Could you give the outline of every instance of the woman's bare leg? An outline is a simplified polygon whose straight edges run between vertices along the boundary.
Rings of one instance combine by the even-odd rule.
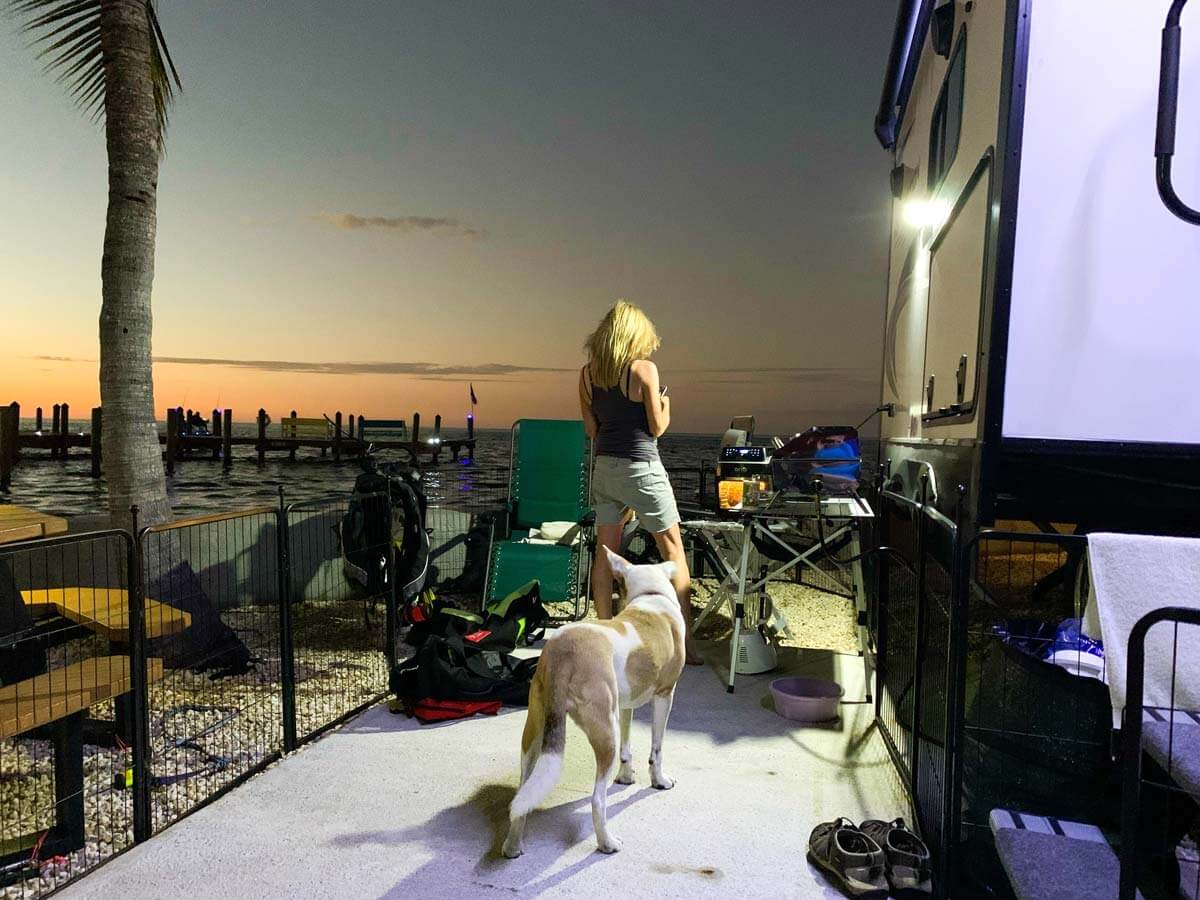
[[[696,647],[691,629],[692,612],[690,572],[679,526],[675,524],[665,531],[653,534],[660,554],[664,560],[674,562],[676,569],[672,582],[678,597],[685,624],[685,644],[687,663],[691,665],[698,665],[704,662]]]
[[[623,527],[620,523],[613,525],[596,525],[597,548],[593,558],[590,583],[592,599],[598,618],[609,619],[614,616],[613,597],[614,579],[602,547],[607,547],[614,552],[619,552]]]

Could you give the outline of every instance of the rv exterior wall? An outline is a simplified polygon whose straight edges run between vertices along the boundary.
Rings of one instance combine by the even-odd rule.
[[[993,161],[997,140],[1008,2],[973,3],[969,13],[963,0],[956,0],[954,23],[954,47],[949,58],[937,55],[927,35],[896,145],[893,164],[904,167],[904,192],[893,202],[891,254],[881,401],[896,403],[896,417],[883,420],[883,437],[895,471],[903,460],[927,461],[942,473],[941,482],[970,479],[982,426],[981,405],[981,324],[985,333],[994,282],[993,265],[1000,182]],[[956,150],[940,181],[930,184],[931,146],[935,112],[953,63],[960,53],[963,66],[961,120]],[[965,354],[964,410],[929,419],[928,386],[934,376],[933,412],[958,402],[959,364]]]
[[[1200,444],[1200,392],[1196,391],[1197,345],[1200,335],[1200,230],[1172,216],[1157,197],[1153,155],[1161,32],[1168,3],[1129,3],[1122,0],[1058,0],[1035,3],[1031,23],[1003,422],[1004,437],[1080,441],[1132,441],[1168,444]],[[1185,16],[1175,172],[1176,187],[1183,199],[1200,204],[1200,115],[1191,114],[1200,108],[1200,16],[1190,28]]]

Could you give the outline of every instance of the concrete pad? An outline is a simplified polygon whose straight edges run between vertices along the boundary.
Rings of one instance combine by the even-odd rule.
[[[839,897],[805,862],[806,842],[814,825],[843,815],[858,820],[905,815],[905,805],[892,767],[872,724],[873,708],[863,702],[862,659],[823,651],[787,651],[777,672],[739,679],[737,694],[725,693],[718,662],[726,646],[710,647],[711,667],[689,668],[681,680],[664,747],[664,767],[678,782],[670,792],[652,790],[645,762],[636,763],[638,784],[610,787],[610,828],[625,844],[613,857],[598,853],[589,812],[595,762],[583,734],[570,726],[562,782],[527,823],[524,857],[510,862],[498,854],[515,788],[524,709],[506,709],[498,716],[425,727],[379,706],[236,789],[225,797],[61,891],[62,898],[236,898],[259,897],[450,898],[512,894],[543,897]],[[836,723],[803,728],[774,714],[767,683],[785,673],[833,677],[845,686],[847,700]],[[635,761],[649,758],[649,706],[635,714],[632,738]]]

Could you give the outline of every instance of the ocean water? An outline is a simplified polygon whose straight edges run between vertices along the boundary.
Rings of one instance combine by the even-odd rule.
[[[280,487],[289,503],[347,495],[361,469],[353,458],[337,463],[313,449],[299,450],[295,464],[282,453],[268,454],[264,465],[259,468],[253,447],[235,447],[233,468],[225,473],[220,461],[198,456],[179,461],[167,489],[176,514],[182,517],[232,511],[278,500]],[[511,432],[507,429],[476,429],[476,459],[453,461],[447,451],[438,465],[423,465],[422,479],[430,504],[473,510],[492,508],[507,497]],[[65,516],[104,512],[106,504],[102,479],[92,479],[87,451],[77,450],[66,460],[52,460],[46,451],[27,452],[14,470],[10,494],[0,494],[0,503],[14,503]],[[699,467],[714,465],[721,435],[666,434],[659,441],[660,453],[678,494],[683,496],[696,491]],[[234,423],[234,435],[255,436],[255,423]],[[465,429],[443,428],[443,440],[466,437]],[[90,421],[72,420],[71,431],[82,432],[90,428]],[[864,459],[874,456],[874,443],[864,441]],[[22,430],[31,430],[34,422],[22,420]],[[388,453],[378,453],[379,461],[388,460]]]
[[[234,467],[226,473],[220,461],[197,455],[177,462],[174,476],[168,477],[168,494],[178,516],[202,515],[276,502],[281,486],[289,503],[347,494],[361,468],[353,458],[337,463],[313,449],[299,450],[295,464],[282,453],[269,454],[260,468],[253,447],[234,447]],[[0,503],[14,503],[61,515],[79,515],[105,511],[103,480],[91,478],[87,450],[77,450],[65,460],[53,460],[43,451],[26,452],[14,471],[10,494],[0,496]],[[475,461],[453,461],[447,450],[438,465],[427,464],[422,467],[422,482],[432,504],[470,509],[487,508],[503,501],[507,496],[510,449],[509,429],[476,429]],[[660,452],[666,467],[696,467],[715,458],[720,436],[666,434],[660,441]],[[234,423],[234,435],[255,436],[255,423]],[[465,429],[443,428],[443,440],[466,437]],[[86,432],[91,422],[71,420],[71,431]],[[33,421],[22,421],[22,430],[32,430]],[[390,456],[383,451],[375,456],[383,462]],[[682,473],[676,478],[688,481]]]

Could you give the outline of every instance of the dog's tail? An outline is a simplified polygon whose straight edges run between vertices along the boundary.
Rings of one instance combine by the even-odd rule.
[[[567,704],[564,678],[551,680],[545,668],[548,661],[543,652],[536,678],[541,678],[544,690],[534,691],[544,705],[540,752],[532,770],[521,786],[513,800],[510,809],[510,818],[515,819],[526,815],[546,798],[557,783],[561,774],[565,744]]]

